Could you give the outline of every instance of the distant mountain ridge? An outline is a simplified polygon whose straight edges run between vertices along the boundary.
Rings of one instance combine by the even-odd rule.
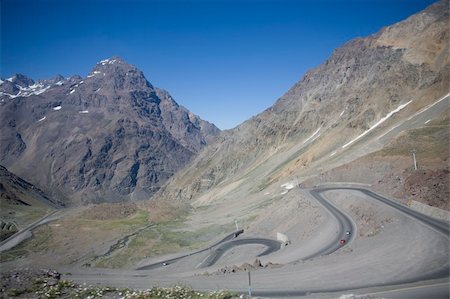
[[[1,121],[0,146],[0,163],[16,174],[37,185],[51,195],[87,202],[96,201],[118,201],[130,199],[146,199],[156,192],[164,182],[218,135],[220,130],[212,124],[203,120],[175,102],[169,93],[151,85],[140,70],[117,57],[98,62],[86,78],[75,76],[68,78],[58,76],[54,79],[35,82],[23,75],[18,74],[9,79],[0,81],[0,115]]]

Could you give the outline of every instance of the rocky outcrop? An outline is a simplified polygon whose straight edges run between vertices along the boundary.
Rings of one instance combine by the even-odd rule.
[[[214,125],[204,121],[176,103],[168,93],[152,86],[140,70],[119,58],[115,57],[99,62],[85,79],[77,76],[66,79],[59,76],[50,80],[41,80],[36,83],[18,75],[0,83],[0,117],[2,121],[0,131],[0,162],[17,174],[40,187],[50,194],[87,202],[120,201],[131,199],[147,199],[158,190],[162,184],[184,165],[205,146],[213,141],[219,132]]]

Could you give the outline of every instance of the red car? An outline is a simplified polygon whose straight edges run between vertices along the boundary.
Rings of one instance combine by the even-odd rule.
[[[338,242],[342,245],[344,245],[346,242],[346,240],[342,239]]]

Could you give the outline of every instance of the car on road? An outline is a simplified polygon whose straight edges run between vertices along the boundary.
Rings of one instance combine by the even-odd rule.
[[[352,233],[350,231],[346,231],[346,235],[350,235]]]
[[[346,242],[346,240],[342,239],[339,241],[340,245],[344,245]]]
[[[167,266],[169,264],[167,262],[163,262],[162,264],[163,266]]]

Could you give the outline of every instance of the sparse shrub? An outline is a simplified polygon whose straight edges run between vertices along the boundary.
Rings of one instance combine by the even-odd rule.
[[[119,289],[117,288],[92,286],[78,285],[69,280],[63,280],[57,281],[37,278],[30,289],[20,289],[12,288],[7,290],[6,294],[10,297],[19,297],[28,298],[26,294],[32,294],[33,298],[51,299],[62,298],[83,298],[90,299],[106,297],[110,298],[131,299],[200,299],[204,298],[209,299],[227,299],[236,298],[237,295],[224,290],[215,291],[208,293],[195,292],[192,288],[184,286],[175,286],[166,288],[162,287],[153,287],[152,289],[144,290]]]

